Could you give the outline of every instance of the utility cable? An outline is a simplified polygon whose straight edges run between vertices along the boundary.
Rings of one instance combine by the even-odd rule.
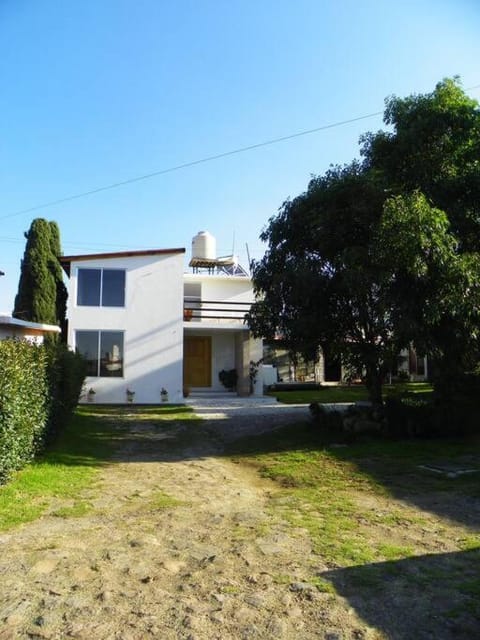
[[[24,209],[0,217],[1,220],[17,216],[91,195],[155,177],[216,160],[241,153],[264,147],[329,129],[381,115],[383,111],[377,112],[330,124],[302,131],[296,133],[228,151],[206,157],[149,173],[76,194]]]
[[[378,116],[383,114],[383,110],[372,113],[302,131],[254,144],[238,148],[192,161],[184,163],[107,185],[65,197],[35,206],[20,210],[4,216],[0,216],[0,220],[7,219],[81,198],[116,188],[162,175],[220,159],[282,142],[309,135],[325,130],[331,129]],[[464,89],[467,91],[480,88],[480,84]]]

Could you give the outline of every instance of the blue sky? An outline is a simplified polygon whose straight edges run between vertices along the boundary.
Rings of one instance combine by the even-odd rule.
[[[400,3],[387,0],[252,0],[71,0],[1,0],[0,5],[0,267],[7,275],[0,279],[0,311],[12,311],[25,243],[23,233],[36,216],[59,222],[64,254],[185,246],[189,252],[192,235],[206,228],[217,237],[218,254],[238,253],[244,264],[247,243],[252,257],[260,258],[264,250],[257,236],[285,199],[303,192],[311,175],[322,173],[332,164],[348,162],[358,155],[359,134],[382,127],[380,116],[192,167],[20,215],[15,212],[92,189],[281,136],[381,111],[386,96],[431,91],[440,78],[460,74],[464,88],[480,85],[480,6],[476,0],[405,0]],[[480,100],[479,88],[468,93]]]

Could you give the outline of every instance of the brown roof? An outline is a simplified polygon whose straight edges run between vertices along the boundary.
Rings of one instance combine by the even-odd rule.
[[[172,248],[168,249],[160,249],[144,250],[126,251],[105,253],[87,254],[68,256],[62,256],[58,258],[67,275],[70,275],[70,265],[72,262],[79,261],[99,259],[107,259],[129,257],[152,256],[157,255],[174,254],[185,253],[185,248]]]

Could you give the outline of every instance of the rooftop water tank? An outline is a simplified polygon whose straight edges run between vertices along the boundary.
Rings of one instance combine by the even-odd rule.
[[[207,231],[200,231],[192,240],[192,259],[203,260],[216,260],[216,240],[214,236]]]

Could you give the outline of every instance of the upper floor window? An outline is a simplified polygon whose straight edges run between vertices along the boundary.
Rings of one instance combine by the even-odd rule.
[[[121,307],[125,306],[125,270],[116,269],[86,268],[78,268],[77,287],[77,305],[82,306],[94,306]]]

